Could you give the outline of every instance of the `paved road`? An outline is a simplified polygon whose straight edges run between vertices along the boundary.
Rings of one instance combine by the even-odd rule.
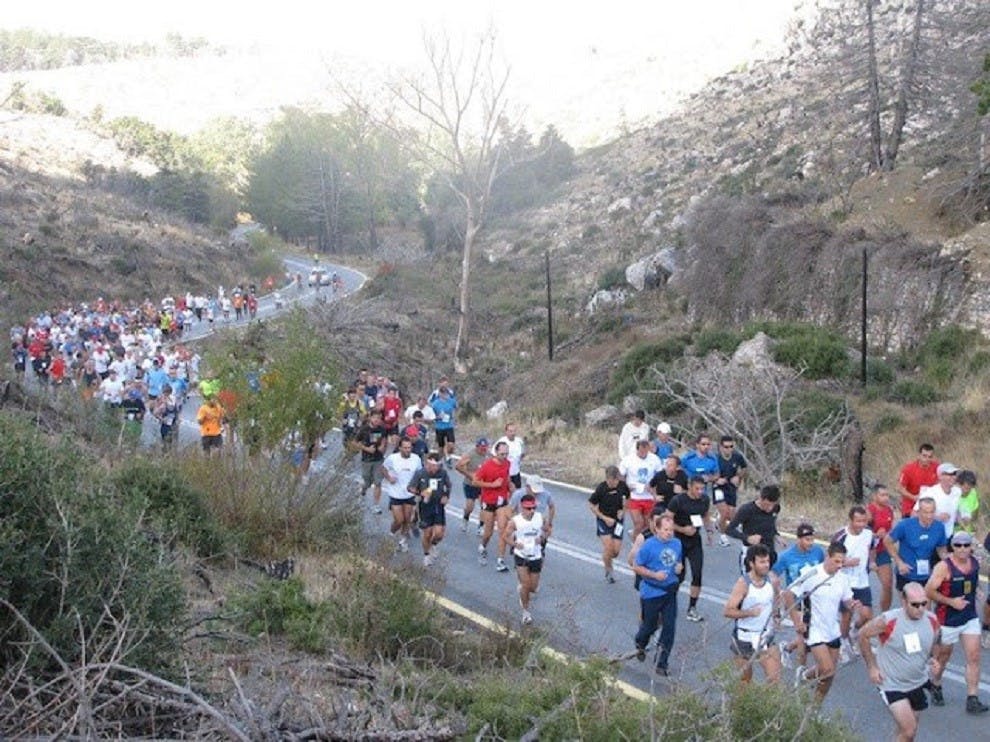
[[[574,656],[586,656],[593,653],[616,657],[630,652],[638,618],[638,597],[632,586],[632,572],[625,564],[629,543],[625,543],[615,584],[606,584],[593,519],[586,507],[588,491],[557,483],[547,485],[558,507],[538,598],[532,605],[535,629],[545,634],[551,646]],[[519,628],[520,611],[517,600],[515,574],[495,572],[493,544],[488,548],[492,557],[487,568],[477,562],[477,534],[473,523],[465,533],[460,530],[463,499],[459,475],[450,471],[456,487],[448,511],[448,535],[441,549],[442,558],[429,570],[437,590],[446,597],[493,620]],[[729,658],[730,621],[722,617],[722,609],[737,575],[738,546],[706,547],[703,592],[699,607],[706,620],[694,625],[683,618],[688,603],[685,587],[680,598],[677,635],[670,667],[674,681],[701,688],[705,673]],[[894,728],[875,688],[869,682],[861,659],[842,667],[824,706],[827,711],[838,711],[866,739],[890,739]],[[970,738],[986,738],[990,718],[967,716],[963,711],[965,696],[961,651],[958,647],[944,679],[947,706],[924,712],[919,740],[937,740],[948,732]],[[665,694],[668,680],[654,681],[649,665],[632,660],[624,662],[618,677],[646,691]],[[390,517],[368,515],[370,529],[384,534]],[[419,562],[420,556],[412,544],[410,554],[397,554],[395,560]],[[990,702],[990,684],[980,682],[983,699]],[[983,678],[987,678],[990,652],[984,652]],[[785,638],[793,635],[792,630],[784,629]]]
[[[543,633],[552,647],[577,657],[599,654],[615,657],[629,653],[637,625],[638,597],[632,587],[632,572],[625,564],[628,541],[617,564],[617,583],[605,583],[593,519],[586,507],[588,491],[555,482],[548,486],[559,508],[538,597],[533,603],[534,629]],[[686,588],[680,600],[677,636],[671,661],[672,680],[655,681],[646,662],[624,661],[618,677],[648,692],[664,695],[671,681],[701,688],[706,672],[727,660],[731,623],[722,617],[722,608],[737,575],[738,547],[722,548],[718,546],[706,547],[704,587],[699,607],[706,620],[696,625],[682,618],[687,605]],[[463,501],[460,477],[451,470],[455,493],[448,508],[448,533],[437,563],[427,571],[426,583],[447,598],[497,622],[519,628],[515,573],[496,573],[493,557],[486,568],[477,562],[475,521],[465,533],[460,530]],[[838,711],[864,739],[891,739],[893,726],[874,687],[869,682],[861,659],[842,668],[825,703],[825,711]],[[947,733],[964,738],[984,739],[990,718],[969,716],[962,712],[965,692],[961,651],[958,647],[944,679],[947,706],[924,711],[918,740],[941,740]],[[335,467],[339,454],[339,445],[335,439],[314,465],[314,477],[322,469]],[[386,534],[389,514],[374,516],[369,510],[366,521],[370,534]],[[990,667],[990,652],[985,652],[980,694],[990,702],[990,685],[986,681]],[[409,554],[396,554],[396,565],[420,563],[420,556],[414,547]],[[350,287],[359,285],[362,275],[334,265]],[[182,429],[182,443],[196,443],[195,424],[188,423]],[[259,315],[275,312],[270,296],[261,302]],[[291,262],[290,269],[305,273],[311,262],[300,260]],[[314,301],[316,292],[305,291],[299,301]],[[790,638],[786,628],[781,639]]]

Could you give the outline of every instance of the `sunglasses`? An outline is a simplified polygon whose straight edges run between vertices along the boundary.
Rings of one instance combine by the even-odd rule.
[[[927,606],[927,602],[908,602],[911,607],[919,608],[923,608]]]
[[[952,548],[954,549],[961,548],[971,548],[974,546],[970,543],[967,543],[963,544],[952,544]]]

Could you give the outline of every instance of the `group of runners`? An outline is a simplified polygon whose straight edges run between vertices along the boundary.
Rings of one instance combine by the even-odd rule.
[[[895,720],[899,739],[913,739],[921,709],[946,702],[941,680],[956,643],[963,646],[967,692],[962,708],[972,715],[989,710],[979,697],[980,648],[990,643],[990,602],[978,616],[979,565],[972,553],[979,500],[974,472],[936,461],[927,443],[901,473],[896,490],[903,497],[898,520],[887,487],[875,484],[868,503],[851,507],[845,527],[821,540],[812,524],[799,524],[793,544],[787,545],[776,529],[781,499],[778,486],[763,486],[753,501],[737,502],[748,467],[732,436],[699,435],[686,447],[674,438],[667,422],[651,428],[637,412],[620,433],[618,464],[609,466],[587,501],[601,543],[605,582],[616,583],[615,563],[628,536],[628,563],[634,573],[640,600],[640,626],[635,638],[635,656],[643,661],[658,629],[654,669],[666,676],[676,633],[679,589],[690,573],[686,619],[704,621],[697,605],[702,590],[705,547],[738,545],[740,574],[724,606],[722,615],[733,622],[730,649],[743,680],[750,681],[758,664],[767,682],[778,683],[785,668],[792,670],[794,685],[808,685],[821,703],[842,666],[859,656]],[[472,514],[478,511],[478,562],[485,567],[493,547],[497,571],[509,571],[509,551],[516,571],[523,624],[531,623],[530,600],[536,594],[557,507],[541,479],[520,472],[527,449],[515,423],[507,423],[499,440],[481,437],[461,456],[453,456],[456,396],[447,379],[412,405],[391,404],[398,412],[385,413],[386,394],[371,403],[364,374],[344,398],[342,412],[362,395],[368,419],[352,428],[362,457],[363,493],[372,488],[372,506],[378,511],[383,490],[392,516],[391,528],[401,551],[418,530],[426,566],[431,565],[446,528],[444,508],[451,495],[449,467],[463,475],[464,499],[461,530],[468,531]],[[441,418],[446,425],[435,430],[435,449],[427,442],[428,426]],[[869,578],[872,571],[881,585],[875,602]]]

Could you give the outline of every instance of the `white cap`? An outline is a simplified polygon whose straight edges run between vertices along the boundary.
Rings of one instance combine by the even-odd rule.
[[[665,422],[660,422],[657,427],[657,431],[664,434],[670,434],[672,429],[669,423]]]
[[[951,463],[946,462],[939,465],[936,472],[940,475],[945,474],[955,475],[959,470],[955,465]]]
[[[537,475],[531,475],[526,478],[526,486],[534,493],[541,493],[545,491],[541,477]]]

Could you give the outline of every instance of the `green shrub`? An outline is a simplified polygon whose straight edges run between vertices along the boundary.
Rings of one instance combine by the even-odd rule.
[[[938,391],[928,382],[906,379],[896,383],[892,386],[888,395],[888,400],[914,406],[923,406],[936,402],[939,398]]]
[[[604,271],[599,277],[597,286],[599,290],[608,290],[625,287],[627,284],[626,279],[625,268],[621,266],[612,266]]]
[[[442,635],[441,614],[435,603],[429,600],[418,584],[410,580],[407,575],[395,575],[374,564],[362,562],[358,562],[343,581],[348,587],[347,591],[341,590],[329,604],[328,619],[336,634],[348,642],[353,651],[369,658],[383,657],[392,658],[403,656],[436,658],[443,650],[442,645],[435,640]]]
[[[147,501],[140,492],[121,493],[106,485],[103,474],[78,451],[69,445],[55,446],[28,423],[0,413],[0,479],[3,483],[0,517],[0,595],[12,604],[66,662],[89,661],[109,661],[98,647],[106,651],[125,633],[123,662],[154,671],[167,671],[177,656],[180,632],[178,625],[184,613],[184,596],[172,559],[161,542],[149,537],[144,526]],[[0,610],[0,661],[6,666],[33,643],[23,626],[6,610]],[[127,619],[125,628],[110,620],[110,616]],[[48,662],[43,652],[34,652],[35,661]]]
[[[312,602],[305,596],[303,581],[297,577],[282,581],[267,580],[249,590],[235,594],[230,601],[241,628],[252,635],[284,636],[292,648],[313,653],[324,651],[329,647],[330,631],[328,604]]]
[[[796,739],[841,741],[858,739],[855,735],[836,718],[823,714],[804,696],[781,686],[770,686],[754,683],[750,684],[739,684],[731,691],[729,712],[731,719],[729,739],[758,739],[762,742],[789,742]]]
[[[779,341],[774,349],[774,359],[779,363],[798,369],[803,369],[807,379],[843,378],[849,373],[849,363],[845,343],[842,337],[830,329],[814,325],[795,323],[760,323],[748,326],[747,334],[754,335],[761,330]]]
[[[881,415],[874,424],[873,429],[875,435],[880,435],[894,430],[903,425],[904,419],[896,413],[891,412]]]
[[[121,495],[127,498],[145,498],[148,503],[148,512],[152,519],[152,525],[167,541],[176,540],[192,549],[200,556],[216,555],[224,550],[224,536],[208,507],[208,498],[202,491],[192,486],[181,471],[177,470],[172,460],[152,459],[140,457],[126,461],[113,474],[112,481]]]
[[[611,384],[607,397],[608,401],[613,404],[620,404],[626,395],[640,392],[640,385],[644,371],[655,364],[665,364],[683,356],[690,339],[689,336],[675,336],[659,342],[643,343],[632,348],[624,354],[618,366],[612,375]]]
[[[868,356],[866,370],[867,380],[867,384],[884,385],[892,383],[895,379],[895,373],[893,367],[884,360]],[[856,377],[858,379],[861,371],[859,364],[850,364],[850,366],[855,368]]]
[[[939,389],[945,389],[956,379],[964,374],[969,365],[969,360],[984,343],[978,331],[965,329],[956,325],[951,325],[931,332],[927,335],[913,353],[907,354],[903,360],[908,367],[919,369],[925,381]]]
[[[711,351],[716,351],[725,355],[731,355],[738,347],[743,339],[740,333],[728,329],[720,328],[706,328],[694,336],[693,343],[693,351],[695,355],[702,357],[707,356]]]

